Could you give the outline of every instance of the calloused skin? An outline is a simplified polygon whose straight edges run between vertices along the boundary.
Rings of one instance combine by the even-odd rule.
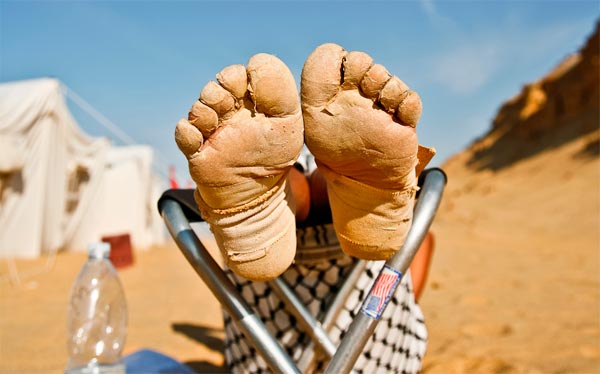
[[[329,209],[325,179],[317,169],[308,177],[298,170],[292,167],[290,174],[291,188],[296,207],[296,220],[301,223],[306,219],[311,211],[321,211]],[[423,291],[427,278],[434,247],[434,238],[432,233],[428,232],[410,266],[411,277],[415,299],[419,299]]]

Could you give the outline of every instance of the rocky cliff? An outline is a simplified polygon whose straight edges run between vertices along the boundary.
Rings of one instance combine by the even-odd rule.
[[[511,163],[565,143],[578,137],[597,131],[600,124],[600,58],[599,54],[600,42],[599,23],[581,50],[567,57],[552,71],[539,81],[526,85],[520,93],[502,105],[493,121],[490,131],[473,143],[469,149],[472,153],[467,165],[477,169],[489,168],[495,170],[505,167]],[[582,154],[598,154],[598,137],[590,140],[589,147],[582,150]]]

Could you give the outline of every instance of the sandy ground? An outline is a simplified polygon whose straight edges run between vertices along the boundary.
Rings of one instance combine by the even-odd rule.
[[[219,304],[190,267],[175,245],[170,245],[135,252],[135,265],[118,270],[128,302],[129,324],[125,353],[129,353],[141,348],[152,348],[188,364],[200,372],[224,372],[222,355],[224,334]],[[0,286],[0,373],[61,373],[66,362],[66,325],[67,309],[70,287],[86,257],[83,253],[60,253],[50,271],[25,278],[20,284],[8,283],[8,262],[1,260],[3,281]],[[45,258],[33,261],[17,261],[18,270],[22,273],[44,269]]]
[[[430,331],[430,341],[423,371],[433,373],[453,372],[486,373],[522,372],[545,373],[600,373],[600,161],[597,155],[584,156],[581,151],[596,143],[599,130],[585,138],[581,138],[517,163],[498,172],[484,171],[474,174],[462,166],[469,155],[464,152],[446,166],[450,181],[433,229],[438,243],[427,290],[421,302]]]
[[[421,302],[430,334],[430,341],[424,363],[424,373],[600,373],[600,163],[597,156],[577,156],[587,143],[585,139],[578,139],[551,151],[545,152],[495,173],[488,171],[474,173],[461,166],[468,154],[460,155],[445,167],[450,179],[442,206],[433,228],[437,241],[430,277]],[[219,305],[174,245],[170,245],[135,252],[135,265],[119,271],[129,306],[129,331],[125,351],[129,353],[143,347],[155,349],[186,363],[203,373],[223,372],[223,331]],[[44,268],[45,258],[31,261],[19,260],[15,263],[23,277],[20,283],[10,282],[9,261],[0,260],[0,373],[57,373],[62,371],[66,360],[65,338],[67,305],[70,286],[85,259],[82,253],[64,253],[58,255],[51,270],[35,275],[26,274]]]

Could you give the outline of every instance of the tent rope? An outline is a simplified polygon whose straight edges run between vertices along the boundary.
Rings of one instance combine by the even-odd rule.
[[[136,141],[113,122],[106,117],[74,91],[62,83],[61,84],[61,90],[65,96],[71,100],[81,109],[112,133],[118,140],[127,145],[132,145],[139,144],[141,143]],[[168,178],[167,170],[169,164],[163,154],[153,147],[154,152],[156,156],[153,162],[155,171],[163,177]]]

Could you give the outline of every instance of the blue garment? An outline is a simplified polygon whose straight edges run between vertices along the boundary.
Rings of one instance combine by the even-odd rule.
[[[126,369],[126,374],[194,374],[195,372],[189,367],[177,361],[170,357],[158,352],[148,349],[142,349],[131,354],[125,357],[124,361]]]

